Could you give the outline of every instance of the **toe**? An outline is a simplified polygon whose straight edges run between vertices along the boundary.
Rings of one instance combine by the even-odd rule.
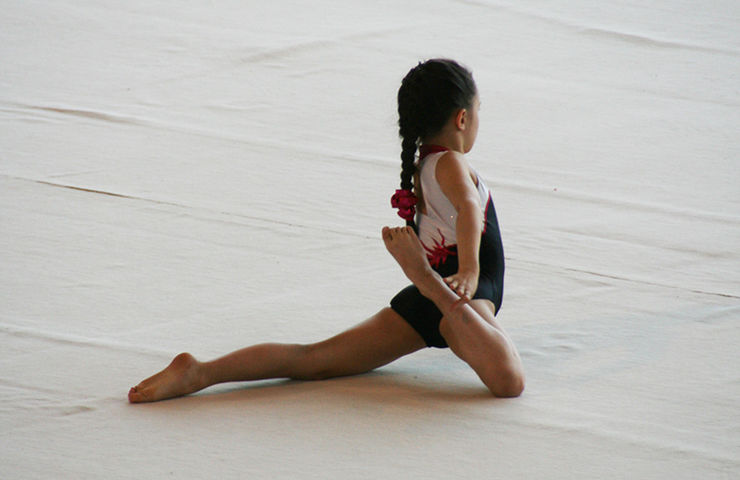
[[[141,401],[141,397],[136,387],[132,387],[129,392],[128,394],[128,398],[129,402],[134,403]]]

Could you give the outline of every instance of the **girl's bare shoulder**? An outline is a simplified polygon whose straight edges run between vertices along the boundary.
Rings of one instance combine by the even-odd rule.
[[[435,175],[440,185],[451,181],[464,182],[471,177],[471,169],[463,153],[451,150],[449,150],[440,157],[435,168]]]

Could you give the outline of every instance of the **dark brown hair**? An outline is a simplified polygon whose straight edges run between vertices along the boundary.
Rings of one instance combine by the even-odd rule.
[[[420,63],[409,71],[402,81],[398,94],[399,134],[402,141],[401,159],[402,163],[401,180],[401,189],[412,190],[414,186],[414,177],[417,168],[415,162],[416,151],[421,140],[437,133],[442,129],[454,111],[461,108],[470,108],[477,91],[471,72],[453,60],[445,59],[432,59]],[[413,226],[413,219],[406,222]]]

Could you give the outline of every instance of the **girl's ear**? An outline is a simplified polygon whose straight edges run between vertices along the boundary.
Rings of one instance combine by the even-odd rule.
[[[464,107],[456,113],[455,118],[455,125],[458,130],[463,131],[466,129],[467,123],[467,111]]]

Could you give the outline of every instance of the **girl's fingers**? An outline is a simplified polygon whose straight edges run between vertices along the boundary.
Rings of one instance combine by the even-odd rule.
[[[465,282],[459,280],[454,276],[442,278],[448,286],[459,296],[467,301],[471,300],[472,293],[474,293],[473,288],[468,286]]]

